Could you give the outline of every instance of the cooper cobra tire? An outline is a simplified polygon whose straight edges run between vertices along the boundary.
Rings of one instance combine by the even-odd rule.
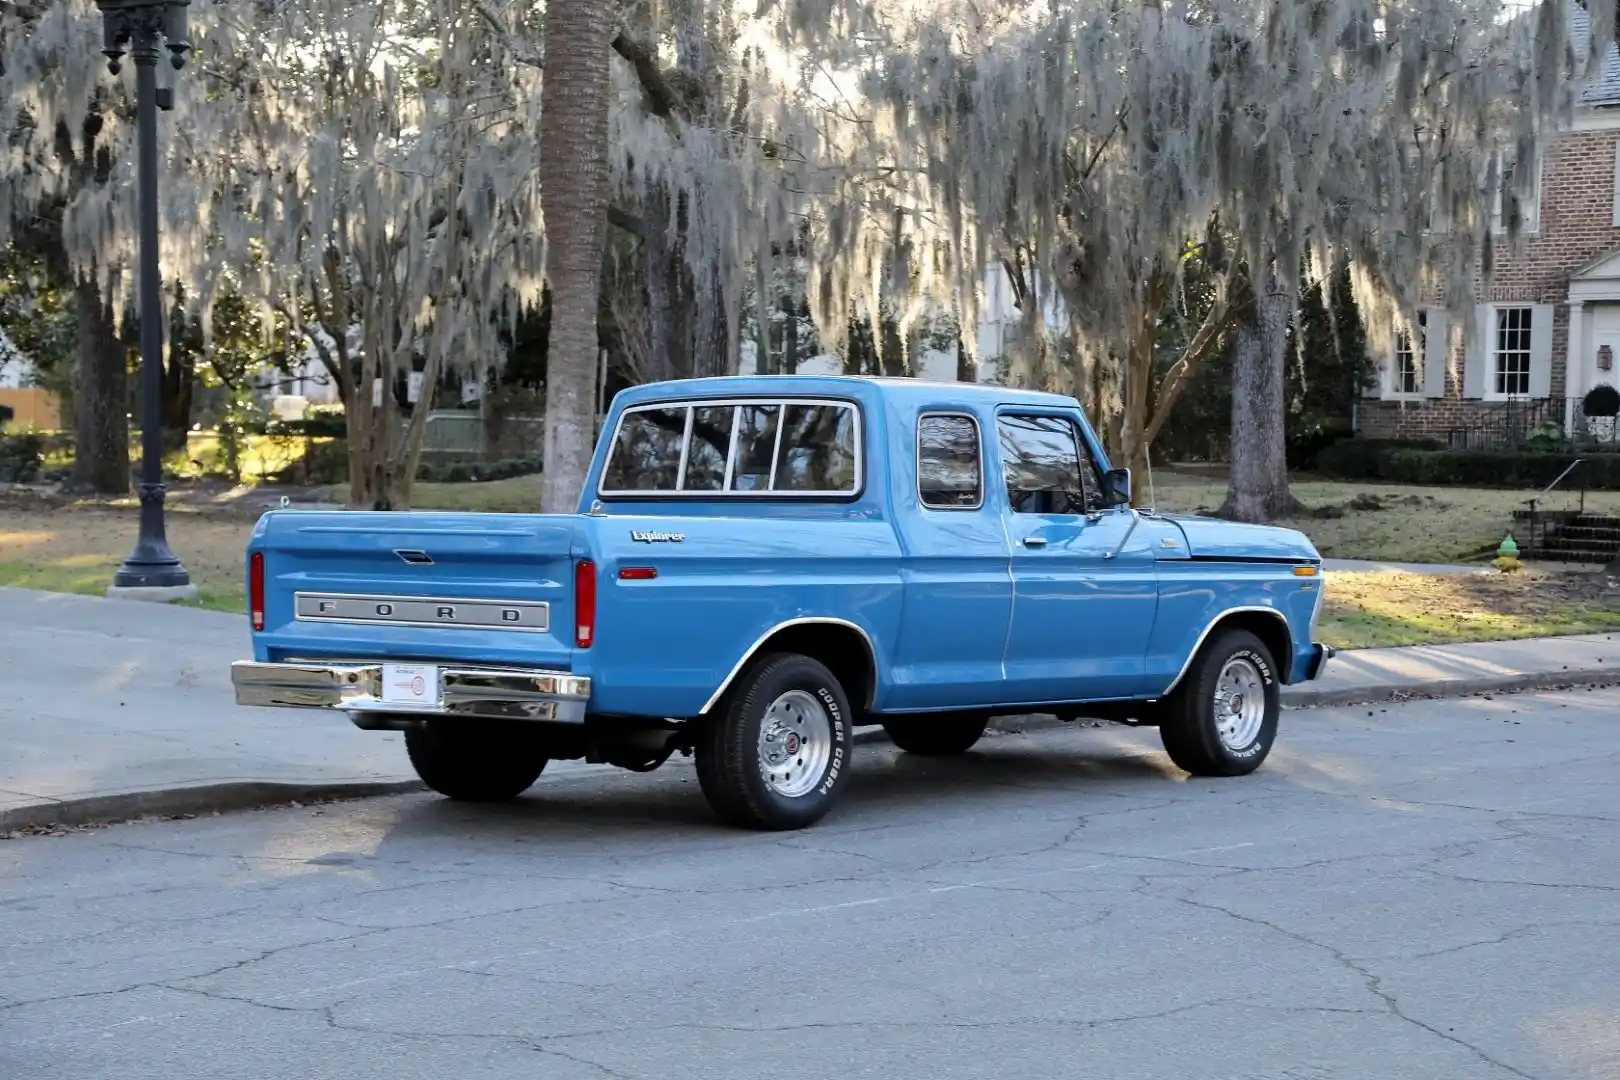
[[[852,711],[843,687],[826,666],[807,656],[782,652],[758,659],[741,677],[699,733],[694,750],[697,773],[703,793],[718,816],[735,825],[766,830],[792,830],[812,825],[829,811],[847,779],[853,742]]]
[[[908,753],[924,756],[954,756],[967,752],[980,740],[988,724],[988,717],[952,714],[934,715],[891,719],[883,723],[883,728],[895,746]]]
[[[1276,663],[1269,648],[1249,631],[1231,629],[1214,634],[1204,645],[1178,689],[1163,704],[1159,728],[1163,746],[1176,766],[1197,777],[1230,777],[1251,774],[1265,761],[1277,736],[1281,707]]]
[[[515,799],[533,785],[548,763],[542,742],[532,733],[486,722],[475,721],[454,725],[435,723],[405,731],[407,755],[419,778],[431,789],[454,800],[474,802],[499,802]]]

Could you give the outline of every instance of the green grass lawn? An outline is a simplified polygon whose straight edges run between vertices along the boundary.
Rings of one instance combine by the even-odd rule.
[[[1334,574],[1329,577],[1321,637],[1344,648],[1542,636],[1620,629],[1620,603],[1594,575],[1532,572],[1452,577],[1403,574]],[[1303,479],[1293,491],[1311,510],[1332,507],[1343,516],[1306,516],[1286,523],[1309,534],[1325,556],[1407,562],[1456,561],[1495,547],[1525,494],[1512,492],[1332,483]],[[101,595],[134,541],[135,506],[26,504],[13,499],[0,503],[0,585]],[[169,515],[169,538],[200,589],[199,605],[238,613],[244,609],[242,554],[251,524],[251,514],[176,508]],[[480,483],[416,485],[417,508],[522,513],[539,507],[539,476]],[[1155,477],[1156,502],[1161,508],[1192,512],[1216,508],[1225,492],[1223,481],[1161,471]],[[1620,513],[1620,492],[1588,495],[1588,506]],[[341,489],[327,489],[324,496],[341,502]]]

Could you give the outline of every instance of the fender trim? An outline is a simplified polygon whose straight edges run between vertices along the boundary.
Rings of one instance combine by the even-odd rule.
[[[1226,609],[1218,613],[1204,628],[1198,636],[1181,667],[1167,687],[1152,700],[1157,700],[1169,696],[1176,688],[1185,676],[1209,635],[1224,620],[1234,615],[1248,613],[1266,613],[1280,621],[1289,644],[1289,655],[1277,658],[1279,663],[1285,665],[1284,672],[1291,672],[1293,661],[1292,651],[1294,643],[1294,635],[1285,615],[1275,608],[1263,606],[1243,606]]]
[[[806,625],[830,625],[854,630],[860,635],[872,663],[874,676],[872,690],[875,695],[877,673],[876,652],[870,636],[865,629],[850,621],[832,617],[801,617],[784,621],[773,626],[758,638],[743,654],[699,711],[698,716],[707,715],[720,700],[747,664],[769,639],[784,630]],[[862,706],[870,706],[867,701]]]

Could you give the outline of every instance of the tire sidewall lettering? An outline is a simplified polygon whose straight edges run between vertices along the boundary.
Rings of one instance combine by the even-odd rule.
[[[1241,647],[1229,654],[1227,663],[1240,659],[1253,665],[1261,676],[1266,703],[1267,721],[1273,720],[1272,698],[1275,691],[1275,678],[1270,660],[1251,648]],[[1246,760],[1264,754],[1268,748],[1268,741],[1265,736],[1267,726],[1263,723],[1254,740],[1245,748],[1237,751],[1221,744],[1221,749],[1234,760]]]
[[[1256,666],[1264,684],[1268,688],[1274,684],[1275,680],[1270,661],[1252,649],[1241,648],[1234,651],[1229,658],[1228,662],[1238,659],[1246,660]]]

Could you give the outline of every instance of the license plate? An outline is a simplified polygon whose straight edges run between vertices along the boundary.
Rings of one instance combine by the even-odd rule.
[[[381,696],[384,703],[433,707],[440,705],[440,687],[439,670],[436,665],[408,664],[383,664]]]

